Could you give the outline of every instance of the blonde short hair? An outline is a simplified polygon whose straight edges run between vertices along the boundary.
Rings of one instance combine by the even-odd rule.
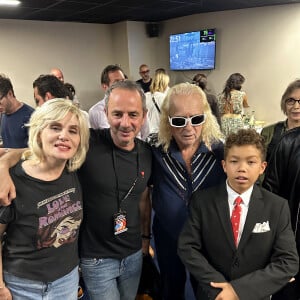
[[[55,98],[46,102],[41,106],[37,108],[31,116],[29,123],[27,125],[29,128],[29,137],[28,142],[29,150],[23,154],[23,158],[32,160],[38,163],[45,159],[41,143],[39,141],[40,134],[44,128],[52,122],[62,120],[69,112],[77,117],[79,124],[80,143],[75,154],[66,164],[68,171],[76,171],[82,164],[84,162],[89,145],[89,130],[87,122],[82,112],[69,100],[59,98]]]
[[[151,93],[160,92],[164,93],[168,87],[170,78],[168,77],[170,76],[161,72],[157,72],[159,73],[156,73],[151,83],[150,87],[150,91]]]
[[[168,119],[170,107],[174,97],[181,95],[189,96],[192,95],[199,95],[202,101],[204,113],[206,116],[205,122],[202,126],[201,139],[209,149],[211,149],[211,145],[216,142],[219,142],[223,137],[216,119],[213,115],[205,94],[199,87],[194,84],[188,83],[180,83],[170,88],[164,101],[161,108],[161,118],[159,132],[158,136],[159,140],[159,144],[163,146],[163,150],[167,152],[170,145],[172,139],[171,126]]]

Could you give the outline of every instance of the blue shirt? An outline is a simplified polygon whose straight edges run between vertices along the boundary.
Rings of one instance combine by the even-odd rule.
[[[204,143],[200,144],[192,159],[191,166],[191,174],[188,173],[186,166],[176,142],[173,140],[170,145],[168,153],[164,152],[161,146],[157,147],[152,147],[153,155],[153,159],[152,180],[153,186],[152,202],[156,217],[167,232],[177,238],[188,215],[188,206],[192,193],[197,190],[207,188],[225,181],[226,179],[221,163],[224,155],[223,146],[221,142],[213,145],[211,151],[206,147]]]
[[[3,147],[8,148],[27,148],[28,136],[28,128],[24,125],[28,123],[32,113],[33,113],[34,109],[27,104],[23,104],[23,106],[15,112],[11,114],[3,114],[2,118],[1,127],[1,134],[3,141]]]

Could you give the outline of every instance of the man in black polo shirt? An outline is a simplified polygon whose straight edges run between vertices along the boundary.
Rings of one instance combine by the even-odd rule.
[[[150,146],[136,137],[146,117],[146,107],[144,93],[136,83],[129,81],[118,81],[107,90],[105,108],[110,129],[91,130],[90,148],[85,162],[79,172],[80,181],[82,185],[84,198],[83,204],[84,220],[81,227],[80,256],[82,272],[91,300],[108,299],[114,299],[131,300],[135,298],[139,282],[142,264],[142,252],[147,253],[149,248],[151,207],[148,196],[148,181],[151,171],[151,151]]]
[[[150,70],[148,66],[149,65],[143,64],[139,67],[139,73],[142,78],[136,81],[142,88],[145,93],[150,91],[150,86],[152,82],[152,78],[150,76]]]

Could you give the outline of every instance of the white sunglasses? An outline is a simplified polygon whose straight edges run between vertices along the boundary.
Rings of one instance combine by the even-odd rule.
[[[205,121],[206,115],[204,114],[198,114],[200,115],[195,115],[191,117],[168,117],[170,125],[173,127],[183,127],[187,126],[188,122],[190,122],[192,126],[198,126],[204,123]]]

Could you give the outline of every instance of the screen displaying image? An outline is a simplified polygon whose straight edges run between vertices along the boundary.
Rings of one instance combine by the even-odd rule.
[[[204,30],[170,35],[170,70],[210,70],[215,68],[215,58],[216,40],[215,29],[206,29]]]

